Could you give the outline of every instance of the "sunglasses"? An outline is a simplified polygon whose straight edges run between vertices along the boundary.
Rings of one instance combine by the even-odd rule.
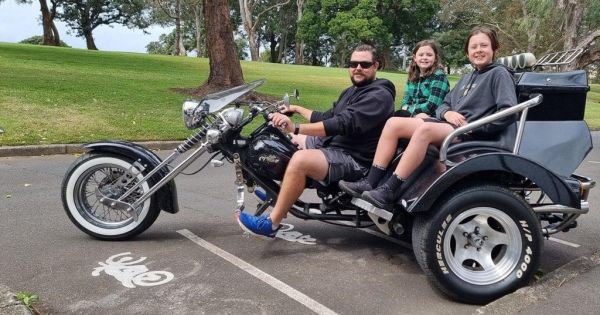
[[[374,62],[364,61],[350,61],[348,65],[349,65],[349,68],[357,68],[360,64],[361,68],[366,69],[372,67],[374,64]]]

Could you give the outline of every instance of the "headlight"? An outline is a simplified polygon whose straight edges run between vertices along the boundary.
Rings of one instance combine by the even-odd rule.
[[[182,113],[185,126],[189,129],[193,129],[197,128],[201,125],[203,116],[201,113],[202,109],[201,102],[194,100],[186,100],[182,106]]]

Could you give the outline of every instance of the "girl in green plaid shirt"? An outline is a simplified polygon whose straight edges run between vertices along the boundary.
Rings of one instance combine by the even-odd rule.
[[[411,65],[409,67],[408,78],[403,99],[401,103],[402,110],[406,111],[403,116],[407,116],[423,118],[427,118],[435,115],[436,108],[441,105],[445,96],[449,90],[449,82],[441,64],[438,45],[432,40],[423,40],[416,45],[412,52],[413,56]]]

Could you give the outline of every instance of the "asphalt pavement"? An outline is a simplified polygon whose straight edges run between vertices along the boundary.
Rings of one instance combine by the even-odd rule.
[[[75,228],[68,220],[60,203],[60,182],[66,169],[80,150],[77,145],[0,148],[0,205],[0,227],[2,231],[0,263],[0,314],[28,314],[28,310],[14,300],[14,292],[30,291],[40,295],[40,310],[45,313],[76,314],[219,313],[280,313],[303,314],[313,312],[321,314],[333,313],[360,314],[372,312],[383,313],[444,314],[468,313],[475,314],[564,314],[569,312],[597,315],[600,277],[600,213],[600,187],[591,191],[589,213],[583,217],[577,229],[546,241],[541,265],[542,277],[530,285],[485,306],[466,305],[450,301],[429,285],[414,259],[409,244],[388,240],[376,233],[290,218],[287,235],[271,242],[244,237],[233,220],[233,170],[228,166],[208,169],[199,175],[177,178],[181,212],[174,215],[163,213],[151,228],[135,239],[125,242],[105,242],[94,240]],[[600,150],[595,149],[583,162],[577,173],[599,179]],[[144,271],[146,278],[124,278],[108,267],[116,261],[131,263],[134,273]],[[153,148],[171,149],[176,143],[145,144]],[[594,146],[600,148],[600,133],[593,132]]]

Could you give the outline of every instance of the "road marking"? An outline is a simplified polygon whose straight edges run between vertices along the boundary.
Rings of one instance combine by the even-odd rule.
[[[588,161],[589,163],[600,164],[600,161]]]
[[[189,239],[193,242],[234,265],[290,297],[318,314],[337,314],[337,313],[300,292],[290,286],[268,274],[239,258],[204,240],[186,229],[176,231],[179,233]]]
[[[569,246],[576,248],[580,247],[580,245],[566,241],[552,237],[549,237],[549,240],[554,241],[554,242]]]
[[[122,285],[128,288],[136,288],[136,285],[141,286],[154,286],[164,284],[172,280],[175,276],[171,273],[166,271],[151,271],[144,265],[133,265],[146,260],[146,257],[142,257],[135,261],[130,255],[130,251],[110,256],[106,261],[106,263],[100,262],[101,267],[96,267],[92,273],[92,276],[99,276],[102,271],[114,277],[121,282]],[[117,260],[115,259],[120,256],[125,256]]]
[[[380,232],[367,228],[359,228],[358,230],[384,239],[409,249],[412,249],[412,245],[407,242],[402,241],[389,236]],[[348,226],[353,227],[356,226],[352,223],[345,221],[337,221],[335,222]]]
[[[301,244],[310,245],[316,245],[316,239],[309,235],[305,235],[297,231],[293,231],[294,227],[292,224],[281,223],[281,229],[277,232],[276,237],[291,242],[297,242]]]

